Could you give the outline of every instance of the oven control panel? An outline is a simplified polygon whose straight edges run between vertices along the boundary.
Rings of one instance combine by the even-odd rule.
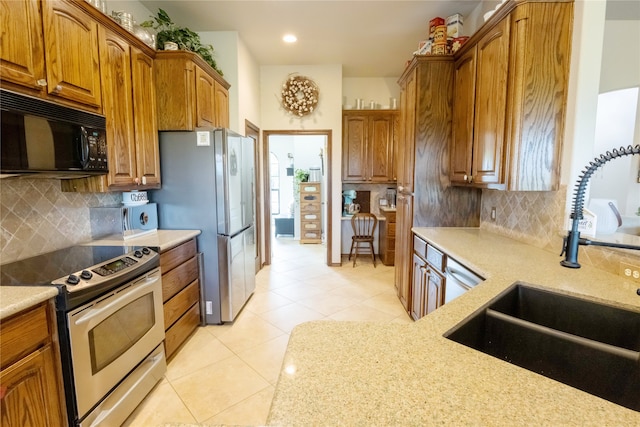
[[[97,265],[91,266],[51,282],[56,285],[65,285],[68,292],[78,292],[96,286],[103,285],[107,282],[118,281],[135,274],[143,272],[153,267],[147,265],[160,258],[158,253],[146,247],[133,250],[126,254],[106,261]]]

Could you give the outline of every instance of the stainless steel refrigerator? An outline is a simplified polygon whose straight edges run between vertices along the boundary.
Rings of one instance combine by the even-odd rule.
[[[255,289],[255,264],[256,250],[255,225],[255,169],[254,140],[237,134],[227,129],[210,129],[191,132],[160,132],[161,177],[162,189],[151,191],[151,199],[158,204],[158,224],[160,229],[199,229],[202,233],[197,237],[201,263],[204,323],[211,324],[233,321]]]

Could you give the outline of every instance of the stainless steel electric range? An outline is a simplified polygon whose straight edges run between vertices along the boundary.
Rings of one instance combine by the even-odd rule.
[[[131,413],[167,371],[163,345],[164,333],[161,274],[159,267],[159,253],[148,247],[90,246],[74,246],[0,266],[0,282],[2,286],[56,286],[59,292],[56,298],[56,312],[69,424],[73,426],[119,426]]]

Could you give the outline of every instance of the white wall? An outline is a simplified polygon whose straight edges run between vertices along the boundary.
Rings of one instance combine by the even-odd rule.
[[[348,105],[355,109],[356,99],[363,99],[367,108],[372,100],[378,108],[386,107],[391,108],[390,98],[395,98],[397,103],[397,108],[399,108],[400,88],[397,82],[398,78],[344,78],[342,83],[343,95],[343,106]]]
[[[331,179],[332,185],[332,192],[334,197],[331,215],[333,225],[332,234],[331,263],[340,263],[340,230],[341,204],[337,198],[341,193],[342,111],[342,68],[341,64],[314,66],[309,65],[287,66],[260,66],[260,98],[261,124],[262,130],[332,130],[332,151],[331,155],[332,171]],[[319,88],[319,101],[316,109],[313,114],[300,118],[288,114],[280,105],[280,95],[282,86],[289,74],[297,74],[306,76],[314,80]]]
[[[599,92],[609,94],[615,90],[634,88],[640,87],[640,21],[609,20],[605,22],[602,62]],[[618,201],[618,206],[623,216],[633,217],[640,208],[640,184],[638,180],[638,174],[640,170],[640,156],[627,156],[605,164],[592,179],[591,197],[614,198]],[[614,134],[618,134],[622,127],[618,126],[615,132],[606,131],[608,142],[606,146],[596,146],[593,157],[613,148],[640,144],[640,98],[636,97],[628,107],[620,105],[626,111],[617,113],[613,109],[614,119],[622,119],[622,113],[632,111],[635,105],[635,118],[631,118],[630,123],[635,124],[635,133],[618,140],[612,140]]]
[[[595,128],[603,42],[606,2],[597,0],[575,1],[574,6],[574,23],[569,83],[561,175],[561,184],[566,185],[568,190],[566,200],[566,217],[570,212],[574,186],[580,174],[585,167],[593,158],[593,150],[595,139]]]
[[[158,10],[151,11],[143,5],[143,4],[136,0],[107,0],[107,7],[108,13],[110,16],[112,11],[125,11],[132,14],[133,19],[139,24],[145,21],[150,20],[152,15],[155,16]]]

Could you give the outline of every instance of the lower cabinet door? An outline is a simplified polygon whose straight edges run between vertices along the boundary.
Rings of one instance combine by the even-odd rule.
[[[424,310],[425,304],[425,294],[427,282],[427,275],[426,262],[414,252],[413,257],[412,280],[411,299],[410,297],[411,305],[410,313],[413,319],[417,320],[425,314]]]
[[[1,406],[2,410],[1,421],[1,426],[31,426],[35,427],[42,426],[54,427],[63,425],[58,388],[55,380],[56,376],[52,347],[48,345],[43,348],[27,356],[0,372],[0,382],[2,389]]]

